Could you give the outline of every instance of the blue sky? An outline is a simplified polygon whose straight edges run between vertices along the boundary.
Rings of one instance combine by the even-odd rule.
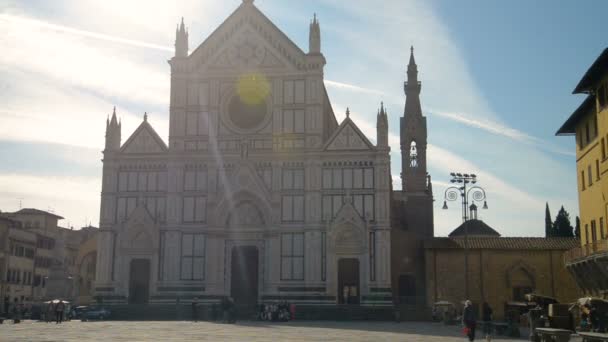
[[[448,211],[440,210],[450,171],[477,173],[488,194],[489,210],[480,212],[481,217],[505,236],[543,235],[544,231],[544,205],[548,200],[554,216],[562,203],[574,218],[578,211],[573,138],[553,136],[556,130],[583,99],[570,93],[584,72],[606,45],[602,14],[608,11],[607,1],[444,1],[384,0],[381,6],[366,0],[320,0],[295,2],[257,0],[255,4],[304,51],[308,48],[308,23],[316,11],[321,24],[322,50],[328,62],[325,70],[326,86],[339,121],[343,120],[345,107],[350,106],[353,119],[370,138],[375,139],[375,114],[381,100],[388,106],[391,138],[394,187],[399,188],[398,121],[403,112],[404,97],[402,89],[410,45],[414,45],[422,83],[422,103],[429,127],[429,169],[434,181],[436,235],[446,235],[461,222],[457,203],[453,203]],[[165,140],[168,133],[169,66],[165,63],[172,55],[175,26],[182,15],[189,29],[191,51],[197,46],[240,4],[241,0],[219,1],[204,0],[174,1],[34,1],[0,0],[0,153],[0,210],[12,211],[22,206],[50,209],[67,218],[61,224],[79,226],[98,222],[101,161],[106,118],[115,104],[123,120],[123,142],[141,121],[144,111],[149,112],[151,123]]]

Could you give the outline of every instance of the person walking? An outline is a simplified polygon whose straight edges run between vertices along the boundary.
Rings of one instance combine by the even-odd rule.
[[[469,341],[474,341],[475,337],[476,319],[476,315],[473,309],[472,303],[470,300],[466,300],[463,315],[462,322],[466,330]]]
[[[194,298],[192,302],[192,318],[194,322],[198,322],[198,297],[194,297]]]
[[[63,322],[63,316],[65,308],[65,305],[63,301],[61,300],[59,300],[59,301],[55,306],[56,324],[59,324]]]
[[[483,333],[487,342],[491,341],[491,336],[493,328],[493,322],[492,324],[493,316],[493,311],[492,309],[487,302],[484,302],[482,306],[482,320],[484,324],[483,329]]]

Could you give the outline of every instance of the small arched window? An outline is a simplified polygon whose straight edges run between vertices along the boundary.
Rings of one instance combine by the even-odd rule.
[[[412,141],[410,145],[410,167],[414,168],[418,167],[417,156],[417,149],[416,142],[414,141]]]

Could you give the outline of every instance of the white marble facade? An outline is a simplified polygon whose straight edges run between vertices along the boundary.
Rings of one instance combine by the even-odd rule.
[[[383,110],[378,116],[378,143],[373,145],[348,116],[341,124],[336,121],[323,81],[325,59],[321,51],[319,23],[315,18],[310,25],[310,44],[308,53],[303,51],[281,32],[249,1],[244,1],[234,13],[197,48],[188,52],[188,36],[183,25],[176,31],[176,54],[171,60],[170,129],[168,146],[164,143],[145,118],[139,128],[123,143],[116,113],[108,123],[103,165],[103,181],[96,281],[96,295],[106,302],[173,302],[198,296],[203,301],[214,301],[235,291],[232,254],[241,247],[252,247],[257,253],[257,266],[247,265],[257,273],[257,302],[281,300],[304,303],[329,304],[339,303],[343,294],[339,277],[339,259],[357,260],[359,281],[353,295],[360,304],[390,304],[390,223],[389,214],[391,183],[386,117]],[[149,267],[133,271],[132,260],[145,260]],[[138,285],[131,277],[140,277]]]

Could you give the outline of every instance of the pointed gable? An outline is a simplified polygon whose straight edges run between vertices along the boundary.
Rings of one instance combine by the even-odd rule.
[[[127,154],[134,153],[161,153],[166,152],[168,148],[164,142],[148,122],[146,119],[142,123],[122,146],[120,151]]]
[[[374,146],[361,131],[353,121],[348,117],[344,119],[344,120],[334,133],[329,139],[324,148],[324,150],[330,151],[349,150],[373,150]]]
[[[238,67],[281,68],[288,66],[298,69],[303,68],[306,64],[306,53],[299,47],[252,3],[244,1],[237,9],[190,54],[189,58],[192,69],[198,69],[208,67],[221,69]]]

